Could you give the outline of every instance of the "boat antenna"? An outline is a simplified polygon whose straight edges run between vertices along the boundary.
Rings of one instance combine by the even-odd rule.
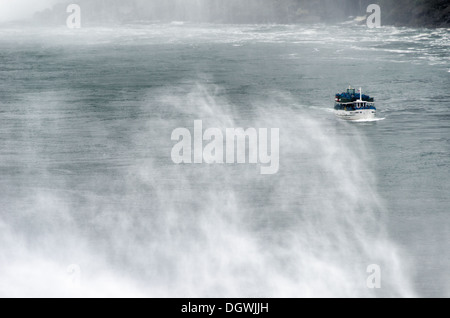
[[[362,89],[360,86],[360,101],[362,101]]]

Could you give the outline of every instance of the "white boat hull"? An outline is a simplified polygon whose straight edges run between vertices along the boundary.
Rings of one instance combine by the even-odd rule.
[[[367,120],[374,119],[376,116],[376,110],[372,109],[359,109],[357,110],[352,111],[340,110],[335,110],[335,113],[337,117],[342,119],[349,120]]]

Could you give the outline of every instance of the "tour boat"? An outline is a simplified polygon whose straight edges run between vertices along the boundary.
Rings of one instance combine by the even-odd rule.
[[[374,119],[376,116],[376,110],[374,100],[374,98],[367,95],[362,94],[362,88],[357,93],[354,88],[349,87],[346,92],[336,94],[335,99],[335,106],[334,106],[336,117],[347,120],[363,120]]]

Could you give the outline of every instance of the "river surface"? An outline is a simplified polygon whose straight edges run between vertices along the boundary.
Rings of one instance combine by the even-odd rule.
[[[385,27],[378,29],[351,26],[245,25],[175,24],[139,24],[71,30],[64,28],[1,27],[0,37],[0,296],[26,297],[41,296],[234,297],[450,297],[450,279],[450,29],[418,29]],[[205,128],[280,128],[280,170],[274,175],[261,175],[259,164],[176,164],[171,160],[172,131],[180,126],[193,132],[195,120],[202,120]],[[378,121],[351,123],[337,119],[333,113],[334,95],[351,85],[376,98]],[[381,289],[368,288],[368,266],[375,264],[381,271]]]

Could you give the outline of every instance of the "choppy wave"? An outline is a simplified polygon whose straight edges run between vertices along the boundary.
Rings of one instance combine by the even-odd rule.
[[[11,29],[3,28],[0,37],[6,39],[16,33],[34,39],[49,40],[54,37],[58,37],[60,42],[66,40],[73,44],[88,44],[111,43],[116,41],[122,45],[153,43],[191,43],[195,44],[204,43],[225,43],[242,45],[244,43],[277,43],[306,44],[317,43],[316,49],[326,50],[331,47],[334,52],[340,52],[345,56],[347,51],[356,49],[363,51],[370,50],[391,53],[387,58],[399,61],[404,60],[403,54],[408,54],[408,63],[420,63],[424,61],[433,64],[439,64],[448,65],[450,58],[447,53],[450,48],[450,35],[446,29],[428,30],[388,27],[372,30],[360,26],[354,27],[346,27],[345,33],[337,26],[312,25],[308,26],[290,25],[227,25],[205,24],[199,25],[176,21],[170,24],[141,24],[117,25],[112,28],[108,27],[88,27],[75,31],[64,28],[40,29],[29,29],[25,33],[19,29]],[[367,58],[363,54],[361,58]]]

